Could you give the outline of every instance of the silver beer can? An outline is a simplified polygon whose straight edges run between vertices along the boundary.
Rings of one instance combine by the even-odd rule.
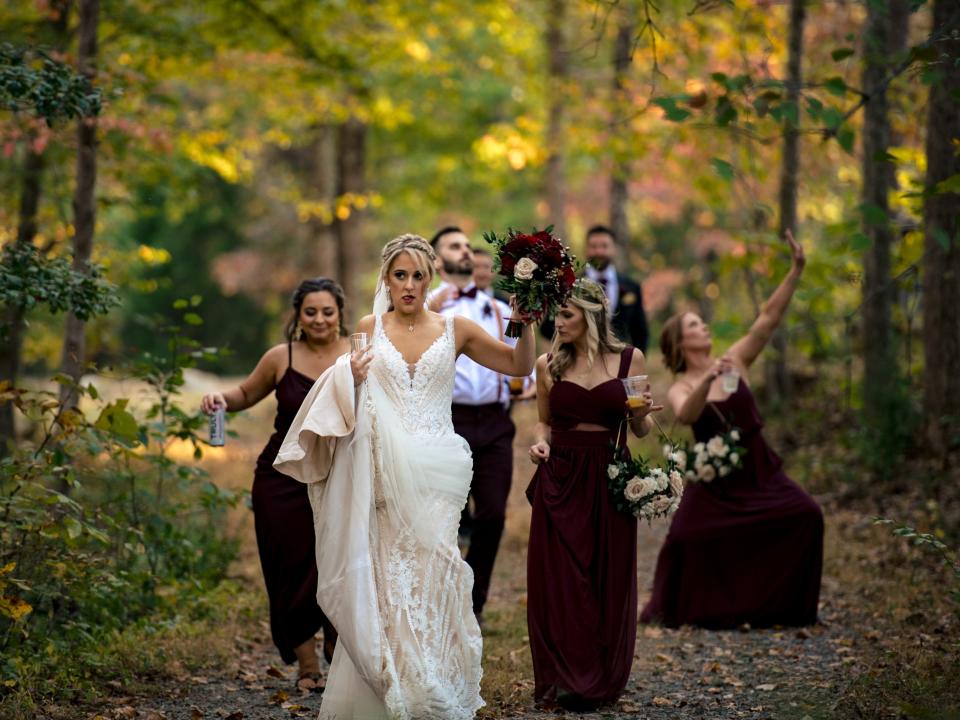
[[[219,405],[209,417],[209,444],[212,446],[224,446],[225,442],[225,408]]]

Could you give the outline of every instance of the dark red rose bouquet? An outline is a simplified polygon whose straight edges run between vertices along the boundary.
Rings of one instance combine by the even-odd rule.
[[[544,230],[522,233],[510,228],[502,237],[495,232],[485,232],[483,238],[495,248],[494,271],[500,275],[495,284],[497,288],[507,294],[515,296],[517,318],[512,318],[505,331],[507,337],[519,337],[524,323],[552,318],[558,309],[569,297],[577,277],[576,258],[562,242],[552,234],[552,226]]]

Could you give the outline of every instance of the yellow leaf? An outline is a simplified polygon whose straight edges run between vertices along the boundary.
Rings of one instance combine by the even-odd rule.
[[[16,621],[20,619],[31,612],[33,608],[30,604],[19,598],[8,596],[0,596],[0,614]]]

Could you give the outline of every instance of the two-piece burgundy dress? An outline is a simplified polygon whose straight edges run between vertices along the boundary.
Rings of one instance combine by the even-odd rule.
[[[536,699],[553,698],[557,692],[571,692],[586,700],[611,701],[621,694],[629,678],[636,637],[637,588],[636,584],[637,526],[635,517],[615,510],[609,491],[607,469],[614,456],[613,445],[625,415],[626,396],[622,381],[613,378],[591,389],[560,379],[550,390],[551,436],[550,459],[539,466],[527,492],[532,508],[528,555],[528,627],[534,667]],[[633,348],[623,350],[617,378],[627,376]],[[572,430],[581,422],[606,427],[606,431]],[[621,447],[625,444],[627,427],[622,428]]]
[[[258,550],[269,601],[272,638],[284,662],[291,663],[297,660],[293,649],[316,635],[322,625],[325,629],[325,641],[333,640],[335,633],[316,601],[318,577],[317,572],[313,516],[306,485],[274,469],[272,464],[291,424],[315,381],[292,367],[292,346],[288,346],[289,365],[276,387],[277,409],[273,433],[257,461],[252,490],[252,501]]]
[[[735,426],[742,433],[740,444],[746,448],[741,469],[709,483],[688,483],[658,558],[652,596],[642,613],[642,622],[659,621],[670,627],[688,624],[711,628],[731,628],[747,623],[754,627],[816,623],[821,574],[823,541],[823,515],[817,503],[782,471],[782,459],[768,446],[762,434],[763,422],[749,387],[741,380],[736,391],[724,400],[709,403],[693,426],[695,438],[703,443]]]

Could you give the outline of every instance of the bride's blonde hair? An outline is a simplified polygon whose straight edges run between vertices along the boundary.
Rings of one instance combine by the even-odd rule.
[[[583,312],[586,325],[587,366],[591,368],[594,361],[599,354],[622,352],[626,346],[616,338],[609,324],[608,302],[602,287],[597,283],[582,277],[575,283],[573,291],[566,304],[579,308]],[[575,362],[576,352],[574,343],[561,343],[555,332],[551,350],[552,355],[548,365],[548,371],[554,382],[559,382],[564,372]]]
[[[407,233],[397,236],[388,242],[384,247],[382,253],[382,263],[379,277],[385,285],[387,281],[387,275],[393,263],[400,254],[407,253],[418,267],[427,277],[429,283],[434,278],[436,254],[428,242],[422,236]]]

